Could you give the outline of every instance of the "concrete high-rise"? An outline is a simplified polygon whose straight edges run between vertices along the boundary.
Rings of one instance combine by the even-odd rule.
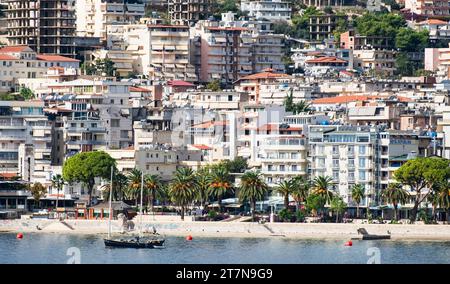
[[[9,45],[28,45],[39,54],[57,54],[65,56],[74,57],[75,53],[74,39],[75,33],[75,0],[7,0],[8,6],[8,37]]]

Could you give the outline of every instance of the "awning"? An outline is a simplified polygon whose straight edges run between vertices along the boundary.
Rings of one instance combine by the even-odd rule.
[[[170,51],[175,50],[175,46],[164,46],[164,49],[168,51]]]
[[[180,64],[175,64],[176,68],[183,69],[187,66]]]
[[[139,46],[137,45],[132,45],[128,46],[127,50],[130,51],[135,51],[139,50]]]
[[[166,68],[175,68],[175,64],[164,64],[162,65]]]

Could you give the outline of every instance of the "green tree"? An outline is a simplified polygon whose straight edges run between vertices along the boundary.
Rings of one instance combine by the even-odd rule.
[[[82,64],[82,70],[84,70],[87,76],[88,75],[108,76],[110,77],[115,76],[116,69],[115,64],[111,59],[107,58],[103,59],[97,59],[91,64],[85,64],[87,63]]]
[[[113,175],[113,191],[112,200],[116,201],[119,200],[124,200],[125,194],[128,184],[128,178],[124,174],[119,172],[115,172]],[[111,188],[111,182],[112,181],[108,180],[109,182],[103,185],[103,194],[102,196],[104,200],[109,200],[109,196],[111,191],[110,186]]]
[[[29,187],[29,190],[38,208],[40,208],[40,200],[46,195],[47,191],[46,187],[44,187],[41,183],[37,182],[35,183]]]
[[[297,211],[299,211],[300,203],[305,202],[308,196],[310,188],[310,183],[304,178],[300,176],[298,176],[292,179],[293,183],[293,189],[292,196],[296,202]]]
[[[233,192],[233,188],[228,170],[224,167],[219,165],[219,166],[213,168],[211,174],[211,182],[208,194],[217,198],[218,203],[219,213],[221,210],[221,202],[224,195],[229,192]]]
[[[336,196],[333,197],[330,204],[330,210],[336,214],[336,223],[340,222],[339,221],[339,217],[345,210],[347,208],[346,204],[341,197],[336,195]]]
[[[306,208],[309,213],[310,211],[313,216],[318,216],[318,214],[320,211],[320,210],[324,208],[326,201],[322,196],[315,194],[312,193],[311,195],[310,193],[306,199]]]
[[[21,88],[20,91],[20,95],[24,100],[28,100],[36,98],[35,97],[35,96],[31,89],[29,88]]]
[[[91,205],[92,195],[95,183],[95,178],[99,178],[108,179],[111,174],[111,167],[113,167],[116,172],[116,162],[108,153],[101,151],[96,151],[92,152],[84,152],[76,154],[65,161],[63,168],[63,179],[70,183],[75,182],[84,183],[88,188],[89,199],[88,201],[89,206]]]
[[[426,30],[416,31],[410,28],[400,28],[396,35],[396,47],[402,51],[410,52],[414,52],[423,51],[427,47],[429,38],[429,32]]]
[[[176,204],[181,207],[181,220],[185,221],[184,220],[185,210],[186,206],[193,202],[195,199],[196,194],[197,182],[196,176],[193,170],[189,168],[180,168],[176,170],[174,177],[169,186],[169,195],[171,200]]]
[[[239,199],[243,202],[247,201],[250,203],[252,210],[252,220],[255,221],[256,202],[263,199],[265,195],[268,191],[268,186],[265,182],[260,172],[254,171],[248,171],[242,176],[241,181],[239,195]]]
[[[410,191],[415,193],[413,198],[414,206],[410,215],[411,223],[416,220],[418,209],[420,205],[432,191],[436,183],[437,184],[445,184],[450,178],[450,161],[446,159],[435,157],[430,157],[426,158],[417,158],[409,160],[394,172],[394,179],[398,182],[409,187]],[[425,189],[430,189],[426,192],[424,192]]]
[[[221,89],[221,85],[219,80],[215,80],[213,81],[208,83],[206,87],[208,89],[214,92],[222,90]]]
[[[397,222],[399,217],[398,210],[398,205],[400,204],[402,205],[406,203],[410,198],[410,194],[404,189],[400,183],[390,183],[386,189],[382,191],[381,196],[384,201],[384,202],[392,204],[394,208],[394,218]]]
[[[351,191],[351,195],[353,200],[356,204],[357,208],[357,218],[359,218],[360,212],[359,207],[361,202],[365,195],[365,189],[363,185],[359,184],[355,184],[352,188]]]
[[[136,207],[138,203],[138,199],[140,196],[141,187],[142,179],[142,171],[136,168],[135,168],[129,172],[127,176],[128,182],[128,186],[126,194],[127,199],[131,199],[135,200],[135,201]]]
[[[311,110],[311,104],[305,101],[306,100],[302,100],[300,101],[294,105],[294,114],[299,114],[312,111]]]
[[[63,179],[62,175],[58,174],[57,174],[53,176],[52,175],[51,181],[52,187],[54,187],[57,191],[56,199],[55,210],[58,208],[59,198],[59,194],[63,187],[65,183],[64,179]]]
[[[314,178],[313,182],[312,193],[316,195],[320,196],[327,202],[325,203],[330,203],[334,195],[334,193],[330,190],[329,189],[331,186],[332,178],[328,176],[319,176]]]
[[[275,189],[275,191],[283,196],[284,200],[284,207],[287,211],[289,208],[289,196],[293,193],[294,189],[294,182],[291,180],[286,180],[280,183],[279,183]]]
[[[223,163],[223,164],[228,171],[228,172],[233,173],[242,173],[248,168],[248,164],[246,159],[242,157],[238,156],[233,160],[225,160]]]
[[[162,185],[161,178],[157,175],[148,175],[144,176],[144,186],[148,195],[150,204],[150,206],[152,213],[154,210],[154,204],[158,194],[162,189]]]
[[[211,176],[208,169],[206,168],[201,168],[196,171],[197,187],[197,191],[196,200],[200,202],[200,206],[203,207],[206,202],[208,201],[210,190],[209,191],[212,181]]]

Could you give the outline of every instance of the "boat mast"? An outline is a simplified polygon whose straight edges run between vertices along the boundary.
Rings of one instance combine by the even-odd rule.
[[[111,175],[110,186],[109,203],[109,213],[108,230],[108,238],[111,238],[111,226],[112,212],[111,214],[112,208],[112,203],[113,185],[113,166],[111,166]]]
[[[139,231],[139,235],[141,235],[142,222],[143,208],[143,195],[144,179],[144,174],[142,171],[141,176],[141,187],[140,208],[140,218]]]

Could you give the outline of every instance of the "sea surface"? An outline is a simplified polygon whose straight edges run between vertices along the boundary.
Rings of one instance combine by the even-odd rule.
[[[263,264],[279,264],[325,263],[329,264],[356,263],[362,264],[367,263],[397,264],[416,263],[450,263],[450,241],[396,241],[390,240],[368,241],[353,241],[353,246],[345,246],[343,240],[306,240],[288,239],[280,237],[265,238],[206,238],[194,237],[192,241],[188,241],[181,237],[167,237],[165,248],[155,249],[105,248],[102,237],[98,235],[71,235],[30,233],[24,234],[24,239],[17,239],[16,234],[0,233],[0,264],[32,264],[37,263],[62,264],[67,263],[98,264],[110,263],[121,264],[192,264],[244,264],[248,263]]]

